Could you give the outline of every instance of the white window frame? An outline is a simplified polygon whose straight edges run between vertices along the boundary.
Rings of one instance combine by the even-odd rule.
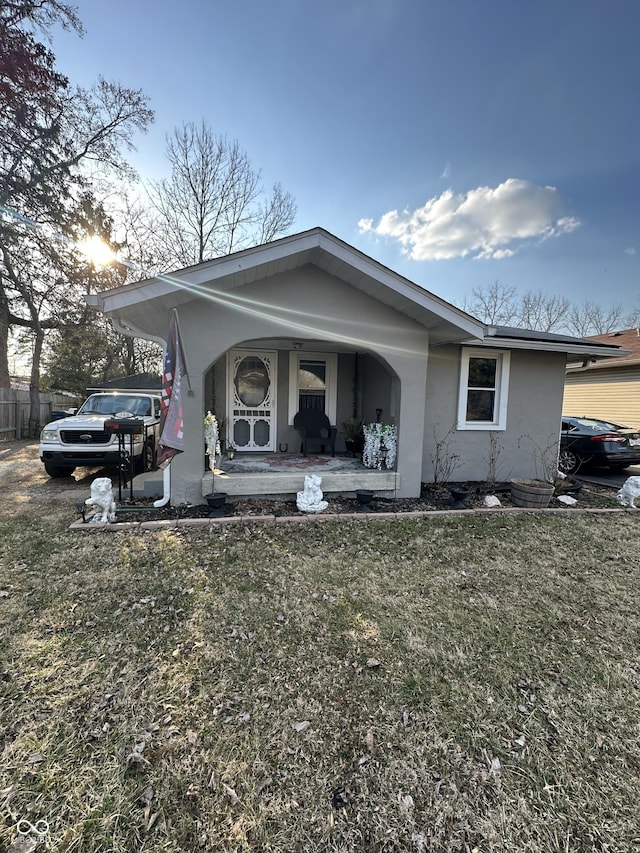
[[[323,360],[326,364],[325,411],[332,425],[336,425],[337,409],[337,375],[338,359],[336,353],[297,351],[291,350],[289,354],[289,391],[288,424],[293,425],[294,417],[298,410],[299,392],[298,381],[300,360]]]
[[[457,430],[505,430],[507,423],[508,395],[510,370],[510,351],[478,348],[470,348],[462,347],[461,360],[458,406]],[[467,421],[467,405],[469,386],[469,366],[471,358],[496,359],[496,374],[494,416],[492,421]]]

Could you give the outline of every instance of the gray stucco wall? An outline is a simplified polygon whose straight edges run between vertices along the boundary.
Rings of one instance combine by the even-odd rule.
[[[363,351],[369,347],[377,353],[378,364],[372,358],[371,381],[378,383],[383,408],[386,393],[390,411],[383,414],[383,419],[403,425],[399,441],[397,470],[400,476],[399,497],[419,494],[421,469],[415,464],[416,448],[422,448],[425,404],[425,376],[428,347],[428,333],[420,324],[391,310],[374,299],[313,266],[243,287],[237,294],[243,302],[196,298],[179,306],[179,319],[191,380],[193,397],[184,389],[183,407],[187,448],[172,463],[171,503],[202,503],[201,478],[203,473],[202,418],[206,400],[210,399],[209,369],[215,362],[217,375],[226,351],[246,341],[261,340],[299,340],[313,348],[313,341],[331,342],[333,351],[356,349]],[[279,385],[285,382],[287,353],[283,352],[279,358]],[[339,426],[342,418],[350,415],[350,398],[338,411]],[[166,329],[147,329],[154,334],[166,334]],[[364,414],[372,420],[376,418],[374,412]],[[149,318],[155,317],[159,312],[149,311]],[[188,436],[198,436],[196,441],[190,441]]]
[[[166,337],[171,307],[177,303],[192,392],[183,387],[186,448],[172,463],[171,503],[202,503],[202,476],[204,472],[202,417],[211,400],[211,367],[215,365],[217,389],[225,389],[225,352],[250,341],[271,341],[269,348],[278,351],[278,389],[281,396],[288,390],[288,354],[292,339],[313,351],[320,340],[327,351],[339,352],[341,367],[359,351],[361,358],[362,414],[366,421],[375,420],[375,407],[383,407],[382,421],[398,425],[398,498],[419,495],[421,482],[432,482],[438,442],[443,452],[460,457],[451,480],[485,480],[492,470],[497,480],[536,475],[536,459],[558,439],[565,369],[565,355],[517,350],[512,351],[506,430],[495,432],[456,429],[461,349],[457,346],[435,346],[429,355],[429,334],[423,326],[313,266],[274,276],[229,292],[206,295],[206,286],[171,296],[163,295],[121,310],[121,320],[129,320],[148,335]],[[337,418],[338,428],[351,413],[351,390],[341,370]],[[285,403],[277,416],[284,429],[287,408]]]
[[[437,457],[459,455],[451,476],[452,481],[485,480],[493,473],[495,479],[501,481],[516,477],[534,477],[540,475],[544,455],[546,460],[555,458],[559,433],[566,359],[563,354],[514,350],[511,354],[507,423],[504,431],[456,430],[458,394],[460,379],[460,347],[433,347],[430,356],[425,412],[425,441],[422,462],[423,482],[434,481],[434,462]]]

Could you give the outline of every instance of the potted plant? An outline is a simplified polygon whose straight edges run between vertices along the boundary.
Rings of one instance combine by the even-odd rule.
[[[364,447],[363,422],[362,419],[354,416],[343,422],[343,427],[345,431],[345,444],[346,450],[354,456],[362,454]]]

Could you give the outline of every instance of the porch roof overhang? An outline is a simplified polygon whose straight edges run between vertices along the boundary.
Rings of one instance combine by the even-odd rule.
[[[113,318],[118,325],[144,337],[145,319],[150,313],[167,311],[198,298],[214,298],[234,303],[239,296],[235,292],[243,286],[310,265],[318,268],[421,324],[429,331],[430,339],[433,344],[458,343],[472,337],[484,337],[486,326],[466,313],[374,260],[321,228],[307,231],[168,274],[163,274],[86,297],[88,304]]]
[[[474,346],[507,349],[523,349],[531,351],[564,353],[568,364],[577,363],[587,364],[602,359],[618,358],[627,353],[618,346],[598,342],[591,339],[579,338],[547,332],[500,326],[487,326],[485,336],[481,339],[469,340],[464,342],[470,346]]]

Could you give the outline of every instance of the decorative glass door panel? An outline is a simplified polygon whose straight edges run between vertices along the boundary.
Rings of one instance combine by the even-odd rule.
[[[241,351],[237,350],[230,354],[229,386],[230,416],[230,437],[235,448],[241,451],[270,451],[275,449],[275,380],[276,352]]]

